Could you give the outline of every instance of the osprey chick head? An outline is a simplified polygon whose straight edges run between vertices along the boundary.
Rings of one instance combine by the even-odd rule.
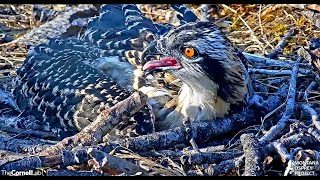
[[[209,22],[191,22],[183,25],[177,28],[172,30],[158,40],[151,44],[144,52],[143,58],[150,54],[157,54],[161,56],[160,60],[156,60],[148,61],[143,67],[144,71],[160,70],[172,73],[184,83],[180,91],[178,105],[176,109],[175,116],[179,113],[185,116],[191,117],[190,120],[206,120],[227,115],[230,109],[230,105],[242,101],[247,93],[247,81],[245,73],[246,69],[238,52],[231,42],[225,36],[215,25]]]

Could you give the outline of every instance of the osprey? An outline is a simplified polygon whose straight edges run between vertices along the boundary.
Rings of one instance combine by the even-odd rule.
[[[212,22],[191,22],[183,25],[172,30],[151,44],[146,49],[143,57],[150,55],[160,55],[160,59],[146,62],[143,67],[143,71],[149,72],[153,70],[162,70],[173,75],[184,83],[179,92],[176,108],[166,116],[164,121],[160,122],[161,129],[173,127],[182,125],[183,118],[189,117],[191,121],[208,120],[212,120],[218,117],[222,117],[236,111],[241,110],[246,101],[249,94],[248,88],[249,78],[245,65],[246,61],[244,57]]]
[[[153,132],[152,127],[146,128],[150,125],[151,111],[165,119],[157,124],[159,130],[181,125],[183,117],[190,117],[191,121],[210,120],[230,114],[233,109],[238,109],[248,93],[248,78],[243,62],[244,58],[215,25],[208,22],[199,22],[194,14],[183,5],[170,5],[181,14],[179,18],[181,25],[175,27],[169,24],[159,24],[145,17],[135,5],[121,4],[102,5],[99,16],[91,17],[83,37],[79,38],[73,37],[51,39],[48,44],[41,44],[35,47],[31,48],[24,63],[18,71],[17,84],[13,92],[18,105],[25,113],[33,115],[36,119],[41,121],[47,129],[53,131],[61,138],[75,134],[96,119],[100,112],[113,106],[126,98],[135,90],[144,91],[149,97],[148,104],[136,116],[138,134],[145,134]],[[140,84],[136,81],[144,78],[143,70],[148,73],[154,70],[161,70],[179,80],[183,82],[174,111],[163,105],[172,97],[165,89],[150,86],[152,79],[145,78],[146,84]],[[161,59],[148,61],[154,55],[160,55]],[[161,96],[166,98],[157,98]]]

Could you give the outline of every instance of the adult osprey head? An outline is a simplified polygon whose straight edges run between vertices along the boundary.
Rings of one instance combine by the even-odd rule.
[[[160,55],[160,59],[146,62],[143,67],[144,72],[149,72],[155,70],[161,70],[172,74],[183,82],[182,86],[179,93],[177,105],[174,111],[171,112],[160,125],[161,129],[178,126],[182,124],[183,118],[189,117],[191,121],[210,120],[227,115],[231,112],[233,107],[240,108],[236,105],[244,101],[248,92],[248,78],[246,68],[243,62],[245,60],[243,56],[214,24],[209,22],[191,22],[180,26],[170,31],[149,45],[145,50],[142,57],[155,54]]]

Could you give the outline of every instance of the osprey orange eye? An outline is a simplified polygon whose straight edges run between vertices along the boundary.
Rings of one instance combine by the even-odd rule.
[[[197,51],[192,47],[183,47],[182,50],[185,56],[189,58],[193,58],[197,55]]]

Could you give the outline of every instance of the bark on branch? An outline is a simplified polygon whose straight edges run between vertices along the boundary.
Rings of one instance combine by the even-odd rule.
[[[243,148],[245,159],[245,171],[243,174],[243,176],[263,176],[264,174],[264,169],[263,167],[261,153],[261,149],[258,141],[254,136],[254,134],[244,134],[240,136],[240,138]]]

